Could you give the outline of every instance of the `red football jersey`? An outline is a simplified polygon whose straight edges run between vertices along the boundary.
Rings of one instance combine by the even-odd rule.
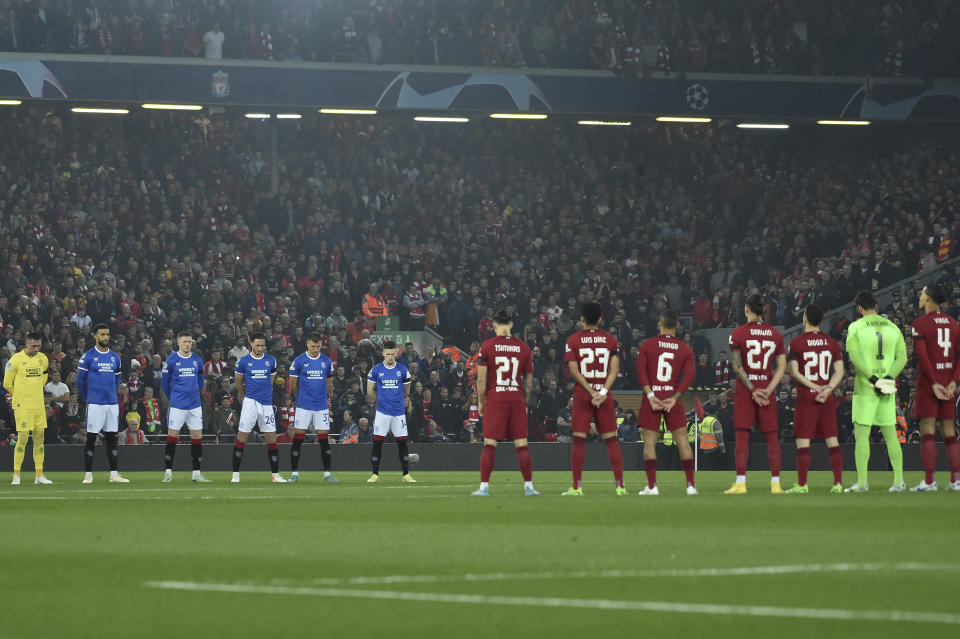
[[[935,384],[946,385],[958,379],[958,365],[960,365],[960,350],[957,345],[960,340],[960,326],[950,315],[937,311],[922,316],[913,322],[912,333],[918,361],[918,383],[928,386]]]
[[[605,331],[598,329],[585,329],[575,333],[567,339],[564,358],[565,362],[577,362],[580,372],[589,384],[598,391],[604,387],[610,368],[610,361],[615,356],[619,356],[619,345],[616,337]],[[589,395],[583,387],[577,384],[573,393],[589,399]]]
[[[485,402],[526,401],[525,392],[522,380],[525,375],[533,372],[531,350],[525,342],[513,337],[493,337],[482,344],[477,362],[478,366],[487,366]]]
[[[729,344],[731,351],[738,351],[741,357],[741,361],[750,381],[754,387],[766,387],[772,379],[772,370],[775,364],[776,357],[785,353],[782,335],[770,325],[764,322],[749,322],[735,329],[730,335]],[[749,394],[745,385],[738,379],[736,388],[737,392]]]
[[[649,385],[656,396],[660,399],[666,399],[677,393],[684,394],[694,380],[695,368],[693,351],[685,342],[671,335],[661,335],[645,340],[640,346],[637,359],[637,375],[641,386],[645,387]]]
[[[842,361],[842,354],[839,344],[829,336],[819,331],[810,331],[802,334],[790,341],[788,359],[798,362],[799,371],[807,380],[819,386],[827,385],[833,373],[833,366],[835,362]],[[813,390],[798,384],[797,389],[797,401],[813,402],[817,395]]]

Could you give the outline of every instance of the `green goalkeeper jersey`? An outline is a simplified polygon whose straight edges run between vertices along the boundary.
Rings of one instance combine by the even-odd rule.
[[[878,314],[871,314],[858,319],[849,326],[846,344],[846,350],[856,371],[854,392],[858,395],[875,394],[870,378],[874,376],[880,378],[889,377],[895,379],[903,369],[907,361],[905,344],[902,332],[895,324]]]

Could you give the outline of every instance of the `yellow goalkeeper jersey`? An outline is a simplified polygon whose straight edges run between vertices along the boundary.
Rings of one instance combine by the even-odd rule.
[[[43,409],[44,405],[43,389],[48,377],[48,357],[40,351],[32,357],[26,355],[22,350],[13,355],[7,362],[3,382],[4,388],[12,394],[12,409]]]

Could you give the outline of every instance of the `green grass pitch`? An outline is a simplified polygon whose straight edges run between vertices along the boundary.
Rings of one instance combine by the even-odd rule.
[[[244,472],[240,485],[230,485],[228,473],[211,473],[212,485],[191,484],[188,473],[178,473],[173,484],[161,485],[161,473],[130,473],[131,485],[110,485],[99,471],[93,485],[80,485],[81,473],[53,473],[54,486],[34,486],[27,471],[24,486],[0,485],[0,528],[5,542],[0,589],[6,610],[0,622],[2,639],[222,638],[393,637],[711,637],[854,637],[955,636],[960,629],[957,599],[960,570],[955,541],[960,519],[960,493],[887,494],[890,473],[872,473],[872,494],[829,495],[830,473],[811,473],[811,495],[770,495],[767,473],[751,473],[746,496],[723,496],[734,473],[700,473],[698,497],[684,496],[682,472],[660,473],[661,497],[637,497],[644,473],[627,473],[628,497],[615,497],[609,472],[586,473],[583,498],[559,496],[569,484],[569,473],[543,472],[533,477],[542,497],[525,498],[518,473],[495,472],[489,499],[471,498],[479,473],[415,473],[418,485],[402,485],[398,473],[384,473],[380,484],[367,486],[365,473],[339,473],[340,484],[324,484],[319,473],[307,472],[298,484],[272,485],[267,473]],[[920,473],[907,473],[908,485],[920,481]],[[787,473],[784,488],[796,478]]]

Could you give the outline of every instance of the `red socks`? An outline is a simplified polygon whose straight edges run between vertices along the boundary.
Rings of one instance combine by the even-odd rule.
[[[525,446],[517,448],[517,458],[519,467],[524,481],[527,482],[532,481],[532,460],[528,446]]]
[[[645,459],[644,461],[645,469],[648,481],[648,487],[651,488],[656,487],[657,459]]]
[[[685,459],[680,461],[681,462],[686,478],[687,486],[695,486],[694,477],[694,459]]]
[[[798,486],[806,486],[808,477],[808,473],[811,461],[811,452],[809,447],[797,448],[796,457],[798,480]]]
[[[925,482],[931,485],[935,480],[935,476],[937,456],[936,447],[936,436],[933,434],[923,434],[921,437],[921,456],[925,474]]]
[[[616,436],[605,439],[608,450],[608,455],[615,479],[616,487],[623,488],[623,459],[622,454]],[[576,482],[579,483],[579,478]]]
[[[782,461],[780,445],[778,435],[776,431],[765,433],[767,444],[767,449],[771,475],[772,478],[779,478],[780,474]]]
[[[944,438],[944,442],[951,475],[950,476],[950,481],[953,482],[960,480],[960,443],[958,443],[958,438],[955,434],[955,436]]]
[[[573,436],[573,445],[571,455],[571,466],[573,478],[573,488],[576,489],[580,488],[585,456],[585,438]],[[622,479],[622,457],[621,459],[621,481]]]
[[[482,451],[480,463],[481,471],[481,482],[489,482],[494,466],[496,447],[489,445],[484,445]]]
[[[828,448],[829,459],[833,473],[834,484],[842,484],[842,473],[843,459],[841,449],[838,445],[834,447]]]
[[[745,476],[749,457],[749,445],[750,431],[745,429],[736,429],[735,434],[736,438],[735,455],[736,475],[741,476]]]

